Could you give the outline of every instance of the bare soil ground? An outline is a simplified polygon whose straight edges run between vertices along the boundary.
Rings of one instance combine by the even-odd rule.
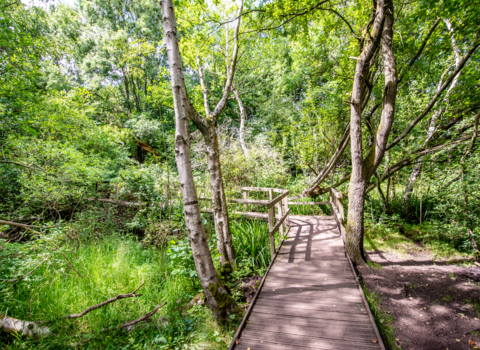
[[[397,345],[409,350],[468,349],[480,348],[480,282],[480,268],[474,265],[468,265],[457,262],[433,260],[431,255],[426,251],[414,252],[405,257],[401,257],[391,253],[376,250],[367,252],[369,260],[383,267],[368,270],[364,268],[360,271],[368,291],[375,291],[379,293],[383,300],[381,308],[386,313],[394,317],[392,325],[396,333]]]

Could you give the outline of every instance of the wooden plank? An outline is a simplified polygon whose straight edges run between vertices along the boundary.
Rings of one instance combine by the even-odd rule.
[[[330,202],[328,201],[322,201],[320,202],[288,202],[289,205],[321,205],[330,204]]]
[[[326,338],[306,337],[295,335],[286,335],[279,333],[245,332],[242,336],[245,340],[250,339],[282,345],[289,345],[294,349],[299,346],[308,347],[315,349],[326,349],[337,350],[341,349],[350,350],[354,349],[356,350],[363,349],[367,350],[372,349],[378,350],[378,346],[373,343],[373,339],[369,341],[354,341],[348,342],[344,340],[328,339]]]
[[[239,199],[231,198],[226,200],[228,201],[226,202],[233,203],[243,204],[260,205],[265,206],[269,204],[270,201],[268,200],[247,199]],[[211,198],[209,197],[198,197],[199,200],[211,200]]]
[[[268,205],[269,201],[267,200],[248,199],[228,199],[228,202],[233,203],[243,204],[260,205],[264,206]]]
[[[341,340],[366,340],[370,341],[375,338],[375,335],[371,329],[360,329],[354,326],[344,327],[345,326],[322,328],[291,324],[276,324],[260,322],[249,322],[247,326],[249,331],[280,332],[284,334],[290,334],[308,337],[314,335],[318,337]]]
[[[266,306],[260,305],[256,305],[255,309],[255,313],[263,314],[267,314],[277,316],[285,316],[293,318],[293,317],[308,318],[308,319],[312,318],[328,320],[349,321],[368,322],[369,320],[367,314],[354,314],[342,312],[320,312],[307,310],[303,309],[283,308],[277,308]]]
[[[253,312],[250,317],[247,323],[247,327],[250,322],[254,322],[266,324],[289,324],[303,327],[320,328],[330,328],[334,329],[341,328],[347,329],[354,328],[360,331],[371,332],[374,334],[372,328],[369,323],[346,320],[336,320],[326,319],[293,317],[281,315],[277,315],[257,313]]]
[[[261,292],[257,293],[256,303],[249,316],[244,329],[238,336],[238,345],[232,342],[234,349],[263,349],[267,350],[302,349],[313,349],[336,350],[340,349],[379,350],[381,341],[370,321],[369,308],[362,297],[358,282],[354,277],[350,262],[345,254],[341,237],[338,230],[337,218],[334,212],[334,217],[313,217],[291,216],[288,237],[276,253],[275,259],[269,267],[268,275],[264,278]],[[270,225],[274,223],[274,208],[270,208]],[[272,226],[277,228],[282,224]]]
[[[268,219],[268,215],[267,213],[251,212],[232,211],[229,213],[237,215],[242,215],[251,218],[255,219],[266,220]],[[207,209],[202,209],[201,212],[208,213],[213,213],[213,209],[205,208]]]
[[[282,193],[286,191],[283,189],[272,188],[256,187],[240,187],[240,190],[245,191],[253,191],[264,192],[268,192],[271,190],[276,193]]]
[[[365,307],[362,302],[355,302],[343,303],[338,305],[333,302],[315,303],[298,301],[286,300],[274,300],[262,298],[259,298],[256,305],[259,306],[266,306],[278,308],[295,309],[303,310],[303,309],[315,311],[320,312],[324,311],[327,312],[342,312],[356,314],[367,314]]]
[[[275,211],[274,207],[270,207],[268,210],[268,219],[269,231],[270,233],[273,229],[274,225],[274,211]],[[271,233],[269,236],[271,258],[273,262],[273,257],[275,254],[275,239],[273,235]],[[272,192],[270,192],[270,195],[272,195]]]
[[[334,188],[332,187],[330,190],[335,198],[341,199],[343,197],[341,192],[340,192]]]

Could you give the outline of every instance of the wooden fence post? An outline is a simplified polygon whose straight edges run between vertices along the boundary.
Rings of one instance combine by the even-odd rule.
[[[243,199],[246,200],[247,200],[247,191],[245,190],[243,190]],[[244,211],[247,212],[247,204],[244,204]]]
[[[287,195],[284,199],[284,211],[286,214],[289,210],[288,197]],[[288,224],[289,226],[289,217],[287,217],[284,223],[284,224],[286,228]]]
[[[282,200],[278,202],[278,219],[282,219],[284,215],[283,204],[283,198]],[[280,229],[280,235],[283,236],[284,234],[284,226],[283,222],[280,226],[279,231]]]
[[[270,247],[271,257],[272,261],[273,261],[275,254],[275,233],[270,234],[270,233],[273,229],[275,225],[274,218],[275,220],[275,206],[271,206],[268,210],[268,215],[269,233]],[[272,200],[273,198],[273,189],[269,188],[269,199]]]

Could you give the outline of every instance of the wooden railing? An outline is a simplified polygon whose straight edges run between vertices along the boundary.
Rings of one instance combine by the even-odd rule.
[[[346,235],[345,224],[345,215],[343,203],[343,197],[342,193],[337,190],[333,188],[330,188],[330,197],[331,213],[335,218],[338,224],[341,236],[344,243],[346,242],[346,238],[345,233]]]
[[[281,236],[283,236],[288,225],[288,217],[290,213],[288,198],[289,191],[275,188],[251,187],[240,187],[239,190],[241,190],[243,195],[243,199],[239,199],[231,198],[226,201],[230,203],[243,204],[244,211],[232,211],[233,214],[262,218],[265,214],[257,212],[247,212],[248,205],[258,205],[267,207],[268,213],[266,216],[269,226],[270,251],[272,260],[275,254],[275,234],[278,230]],[[269,200],[253,199],[248,199],[248,192],[267,192],[269,196]],[[212,200],[208,197],[198,197],[199,200]],[[206,212],[213,211],[211,210],[203,210]],[[277,193],[279,194],[275,197],[273,196]],[[275,212],[277,208],[278,213]]]

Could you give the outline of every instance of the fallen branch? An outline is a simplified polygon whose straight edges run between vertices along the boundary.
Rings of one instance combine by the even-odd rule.
[[[0,330],[9,333],[17,333],[29,337],[43,338],[52,334],[48,327],[41,327],[37,324],[45,321],[34,322],[21,320],[2,315],[0,317]],[[122,294],[90,307],[78,314],[71,314],[62,318],[68,319],[79,318],[94,310],[102,307],[117,300],[132,297],[138,297],[144,294],[135,294],[139,289],[143,287],[145,282],[134,291],[128,294]],[[164,305],[158,305],[155,309],[143,316],[135,320],[127,322],[115,328],[102,330],[101,332],[106,332],[107,330],[120,329],[131,326],[137,323],[147,320],[167,303],[162,304]],[[34,270],[29,273],[33,272],[38,266]],[[87,340],[94,339],[92,338]]]
[[[118,330],[133,326],[134,325],[141,322],[149,320],[151,316],[152,316],[161,308],[167,304],[166,302],[162,304],[160,304],[154,309],[150,312],[134,320],[124,323],[119,326],[112,328],[107,328],[102,330],[102,333],[114,330]]]
[[[137,288],[134,292],[127,294],[121,294],[114,297],[103,302],[89,307],[80,313],[76,314],[72,314],[64,317],[64,318],[69,319],[77,318],[82,317],[88,313],[94,310],[102,307],[108,304],[124,298],[137,297],[144,295],[142,294],[135,294],[139,289],[143,287],[145,283],[142,284],[142,285]]]
[[[20,223],[12,222],[1,220],[0,219],[0,224],[15,226],[24,228],[25,229],[38,235],[41,235],[41,233],[34,230],[29,227],[29,225],[22,224]]]

